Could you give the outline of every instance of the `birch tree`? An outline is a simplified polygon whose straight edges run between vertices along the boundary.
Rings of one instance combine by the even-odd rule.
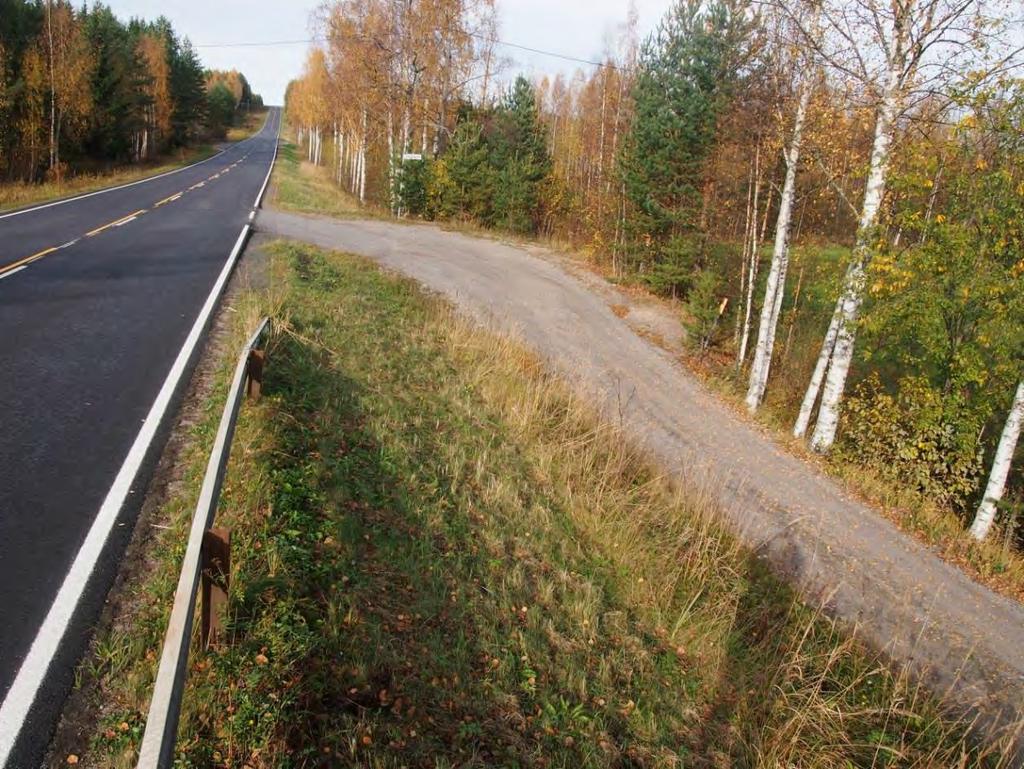
[[[987,486],[970,530],[971,535],[979,540],[985,539],[989,533],[996,518],[997,506],[1003,496],[1024,418],[1024,381],[1020,381],[998,444]]]
[[[823,6],[821,17],[825,33],[819,36],[798,18],[793,18],[808,44],[836,70],[862,83],[868,94],[873,95],[876,111],[874,133],[852,256],[833,318],[819,357],[819,368],[825,368],[822,377],[813,376],[804,401],[814,404],[821,388],[821,403],[811,443],[813,450],[825,453],[834,445],[841,403],[855,349],[858,321],[864,300],[866,271],[879,235],[879,217],[885,193],[892,148],[898,129],[898,121],[918,95],[939,92],[953,74],[963,71],[990,41],[991,24],[985,0],[865,0],[854,5],[834,0]],[[801,432],[799,422],[794,432]]]
[[[61,139],[64,132],[75,134],[84,128],[92,107],[90,80],[93,63],[87,40],[70,7],[64,4],[47,0],[46,7],[45,25],[40,37],[40,42],[46,58],[49,78],[49,170],[60,177]]]
[[[803,139],[804,126],[813,91],[813,76],[814,58],[807,47],[796,57],[794,70],[800,69],[802,73],[793,72],[799,83],[791,134],[788,143],[782,151],[786,170],[777,212],[771,264],[765,288],[753,361],[750,369],[748,389],[745,401],[749,411],[755,412],[764,398],[774,350],[775,337],[783,303],[789,260],[789,249],[798,170]],[[814,7],[809,28],[814,31],[819,27],[818,8]]]

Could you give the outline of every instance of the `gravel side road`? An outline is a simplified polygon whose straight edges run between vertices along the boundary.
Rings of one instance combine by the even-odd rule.
[[[976,713],[986,722],[1005,726],[1024,717],[1024,608],[969,579],[802,461],[784,452],[755,428],[743,422],[666,353],[643,339],[611,311],[607,297],[615,289],[575,278],[551,261],[533,256],[524,249],[444,231],[434,226],[321,218],[264,210],[257,223],[262,232],[366,256],[435,290],[485,322],[518,336],[582,389],[595,396],[607,415],[619,421],[662,462],[667,471],[712,488],[742,539],[798,585],[808,601],[823,603],[831,614],[857,626],[860,637],[925,678],[930,687],[954,705]]]

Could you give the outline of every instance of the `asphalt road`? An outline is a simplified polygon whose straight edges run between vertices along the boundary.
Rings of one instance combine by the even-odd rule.
[[[48,743],[80,657],[128,541],[145,486],[167,431],[164,423],[144,458],[111,532],[97,550],[98,558],[77,598],[63,613],[56,599],[74,562],[80,566],[85,540],[179,354],[230,255],[271,165],[281,114],[274,109],[259,134],[198,165],[141,183],[0,218],[0,698],[0,764],[19,769],[37,765]],[[43,633],[57,639],[54,654],[39,655]],[[41,661],[43,673],[28,675]]]

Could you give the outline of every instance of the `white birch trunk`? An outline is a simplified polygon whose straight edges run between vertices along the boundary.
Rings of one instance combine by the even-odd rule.
[[[367,139],[366,132],[367,130],[368,116],[365,109],[362,116],[362,131],[359,154],[359,199],[361,204],[364,204],[366,199],[366,151]]]
[[[356,142],[354,140],[350,160],[350,192],[354,195],[358,195],[358,179],[359,157],[359,149],[361,145],[361,140]]]
[[[339,185],[345,190],[347,182],[349,174],[350,139],[347,130],[342,129],[340,142],[339,157],[338,180]]]
[[[998,502],[1002,499],[1024,418],[1024,379],[1019,384],[998,445],[985,493],[970,530],[971,535],[978,540],[986,539],[995,520]]]
[[[748,181],[748,191],[746,203],[746,211],[743,238],[743,248],[741,258],[741,283],[739,295],[741,305],[746,293],[746,279],[748,272],[748,263],[751,223],[751,219],[753,188],[753,171],[751,170]],[[734,333],[734,342],[738,347],[740,337],[742,312],[737,312],[735,320]]]
[[[386,123],[388,162],[387,170],[388,180],[388,205],[389,209],[392,213],[396,213],[396,200],[395,179],[396,181],[395,168],[394,133],[393,116],[392,112],[389,108],[387,115]]]
[[[839,411],[856,342],[856,327],[863,299],[866,270],[872,248],[872,240],[886,186],[887,174],[899,97],[899,73],[894,66],[890,72],[877,120],[869,171],[851,268],[847,273],[842,296],[841,317],[817,420],[811,442],[812,449],[820,453],[827,452],[833,445],[838,427]]]
[[[775,336],[785,292],[785,285],[789,259],[789,245],[798,165],[802,141],[802,132],[812,92],[812,81],[808,76],[803,83],[795,117],[790,145],[785,155],[786,171],[777,218],[771,266],[765,289],[765,298],[761,313],[757,340],[746,399],[746,405],[751,412],[755,411],[764,399],[773,353]]]
[[[737,369],[741,368],[745,359],[749,342],[754,292],[759,265],[759,233],[757,225],[761,179],[760,160],[760,143],[758,143],[755,153],[755,182],[753,195],[750,258],[742,336],[737,362]]]
[[[841,315],[841,308],[842,300],[840,299],[837,304],[825,336],[819,356],[794,427],[793,433],[795,437],[801,438],[805,435],[809,425],[811,416],[834,349],[837,334]]]

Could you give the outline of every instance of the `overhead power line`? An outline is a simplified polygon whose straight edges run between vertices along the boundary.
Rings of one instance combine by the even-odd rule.
[[[591,60],[557,52],[533,47],[489,37],[481,33],[470,32],[469,35],[484,42],[580,64],[617,70],[618,66],[609,62],[603,62]],[[252,47],[268,47],[311,44],[324,42],[324,38],[315,37],[303,39],[267,41],[243,41],[201,44],[193,46],[199,48],[229,48]]]

